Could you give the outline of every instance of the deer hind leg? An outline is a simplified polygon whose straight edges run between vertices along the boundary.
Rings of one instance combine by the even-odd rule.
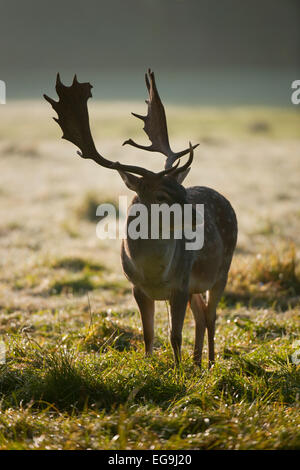
[[[188,293],[184,291],[175,290],[172,294],[170,300],[171,331],[170,337],[174,355],[176,365],[178,365],[181,359],[181,354],[182,332],[183,326],[186,310],[188,299]]]
[[[195,323],[195,334],[194,353],[193,357],[195,364],[201,367],[202,353],[206,325],[205,310],[207,307],[203,299],[201,294],[192,294],[190,298],[190,304],[192,312],[194,317]]]
[[[155,305],[153,300],[148,297],[138,288],[134,286],[133,291],[134,297],[138,305],[142,321],[145,347],[145,351],[146,355],[151,355],[153,350],[154,332],[154,315]]]
[[[208,332],[208,342],[209,364],[210,368],[214,363],[215,358],[214,345],[215,326],[216,316],[216,309],[224,291],[227,281],[227,275],[218,281],[208,293],[208,298],[207,307],[205,311],[206,315],[206,324]]]

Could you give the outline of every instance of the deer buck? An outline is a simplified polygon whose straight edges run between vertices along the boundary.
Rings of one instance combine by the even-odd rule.
[[[229,270],[237,238],[237,222],[234,210],[227,199],[216,191],[207,187],[199,186],[184,188],[181,184],[188,173],[193,159],[193,151],[198,145],[192,146],[176,154],[170,149],[165,111],[158,93],[153,72],[149,70],[145,77],[149,95],[147,116],[142,116],[132,113],[144,122],[144,129],[151,142],[150,146],[139,145],[130,139],[123,143],[145,150],[162,153],[166,157],[164,170],[156,173],[139,166],[129,165],[111,161],[100,155],[96,149],[90,129],[87,101],[91,96],[91,85],[87,83],[79,83],[75,75],[72,85],[68,87],[62,84],[58,74],[56,85],[59,102],[43,95],[58,114],[58,119],[54,118],[63,131],[63,138],[75,144],[80,150],[79,156],[93,160],[102,167],[117,170],[128,188],[136,193],[132,204],[140,203],[146,206],[165,203],[170,206],[174,203],[185,204],[204,204],[204,244],[200,250],[189,250],[185,248],[184,238],[132,239],[128,236],[122,243],[121,257],[124,273],[133,285],[133,294],[140,311],[143,327],[145,350],[147,355],[152,353],[154,336],[154,316],[155,300],[168,300],[170,304],[170,313],[171,323],[170,338],[176,364],[180,362],[181,354],[182,332],[187,304],[191,307],[195,322],[194,362],[201,367],[201,361],[205,330],[208,332],[208,347],[209,367],[214,361],[214,344],[216,309],[225,288]],[[178,166],[179,159],[189,153],[189,158],[185,164]],[[127,228],[130,219],[130,215],[127,219]],[[201,297],[206,292],[206,298]]]

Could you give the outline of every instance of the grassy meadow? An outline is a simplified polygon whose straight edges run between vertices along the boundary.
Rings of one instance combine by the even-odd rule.
[[[50,118],[55,114],[46,103],[22,101],[1,106],[0,147],[0,338],[6,345],[6,362],[0,366],[0,449],[300,449],[300,365],[295,364],[296,341],[300,341],[300,269],[299,262],[300,230],[300,115],[298,111],[272,108],[189,108],[168,106],[168,115],[171,144],[174,150],[181,149],[189,140],[200,143],[186,184],[210,186],[229,198],[236,211],[239,225],[239,238],[226,291],[219,306],[216,333],[216,365],[208,371],[206,342],[202,370],[195,368],[192,362],[194,324],[191,312],[187,311],[184,328],[183,361],[179,369],[174,369],[172,353],[168,338],[168,306],[163,302],[157,302],[155,351],[152,358],[144,358],[141,322],[129,285],[120,268],[120,240],[99,240],[96,236],[95,208],[102,202],[118,203],[118,195],[131,195],[117,173],[98,167],[91,161],[79,159],[74,146],[60,139],[60,129]],[[140,122],[130,115],[130,111],[143,113],[145,107],[135,103],[95,103],[90,106],[92,127],[99,151],[108,158],[130,163],[139,163],[155,170],[163,168],[163,157],[121,145],[129,136],[146,143]]]

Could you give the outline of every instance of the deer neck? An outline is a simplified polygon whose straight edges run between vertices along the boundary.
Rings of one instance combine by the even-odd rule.
[[[152,223],[150,207],[146,205],[148,209],[147,215],[148,237],[144,238],[139,237],[134,240],[130,235],[130,223],[136,218],[130,214],[130,208],[129,210],[126,229],[127,237],[123,242],[122,247],[122,261],[124,273],[133,284],[140,287],[149,297],[157,300],[167,298],[174,288],[181,288],[187,281],[186,273],[189,272],[188,266],[191,261],[190,256],[181,256],[184,250],[185,240],[183,237],[179,239],[175,239],[171,229],[169,238],[165,239],[161,237],[154,239],[149,237],[151,224]]]

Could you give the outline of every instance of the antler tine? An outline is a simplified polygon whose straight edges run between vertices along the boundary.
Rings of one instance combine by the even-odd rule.
[[[156,85],[154,73],[151,69],[148,69],[148,73],[145,74],[146,87],[147,87],[149,98],[146,102],[148,106],[148,112],[146,116],[142,116],[132,112],[134,116],[144,121],[144,130],[151,142],[151,145],[147,146],[138,144],[131,139],[126,140],[123,145],[128,144],[137,148],[154,152],[159,152],[165,155],[167,158],[165,162],[165,169],[171,168],[174,162],[181,157],[187,154],[191,150],[188,148],[180,152],[174,153],[170,148],[167,125],[165,110],[160,98]],[[197,148],[198,144],[195,144],[192,149]]]
[[[90,83],[79,83],[75,74],[71,87],[66,86],[61,82],[59,73],[57,74],[56,85],[56,91],[60,101],[56,101],[46,95],[43,95],[57,113],[58,117],[53,119],[59,124],[63,132],[63,138],[75,144],[80,150],[78,153],[82,158],[91,159],[101,166],[111,169],[126,171],[137,174],[141,176],[153,175],[156,174],[142,167],[131,165],[126,165],[108,160],[98,153],[94,143],[90,128],[87,101],[92,96],[91,92],[92,86]]]
[[[180,167],[178,167],[179,165],[179,159],[176,165],[168,169],[166,169],[157,174],[159,175],[157,176],[162,176],[168,174],[173,176],[173,177],[189,169],[189,168],[193,161],[194,151],[194,145],[193,147],[190,141],[189,144],[189,153],[190,151],[189,157],[186,163]]]

